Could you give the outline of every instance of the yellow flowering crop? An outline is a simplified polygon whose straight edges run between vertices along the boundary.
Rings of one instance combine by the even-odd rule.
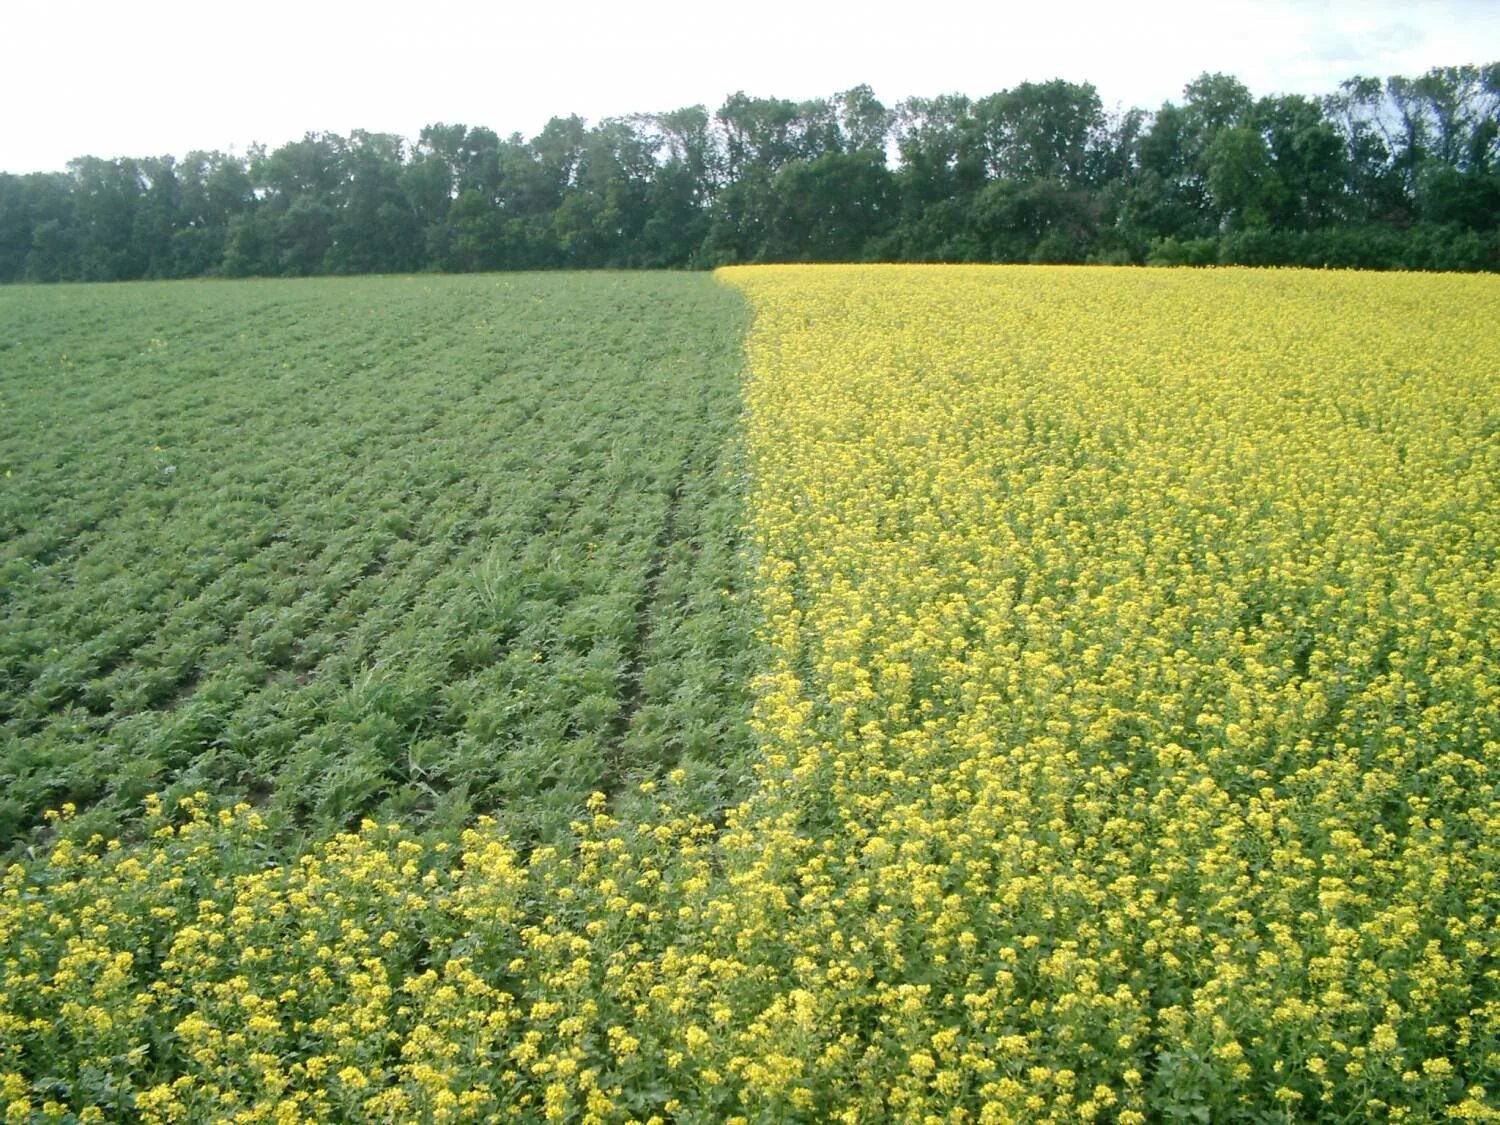
[[[745,438],[752,477],[746,518],[768,662],[756,681],[757,787],[718,824],[679,811],[684,774],[646,788],[651,816],[625,821],[597,795],[565,845],[522,851],[482,821],[453,850],[373,822],[284,865],[266,865],[253,811],[148,805],[143,846],[74,838],[63,815],[57,850],[0,880],[0,1096],[13,1119],[87,1112],[161,1120],[491,1119],[1080,1121],[1496,1118],[1500,990],[1496,956],[1500,610],[1499,288],[1491,278],[1074,269],[823,267],[724,270],[752,304]]]
[[[880,1064],[882,1111],[908,1116],[966,1103],[995,1119],[1116,1119],[1123,1111],[1203,1108],[1216,1120],[1293,1105],[1298,1116],[1382,1104],[1427,1113],[1496,1078],[1496,759],[1500,720],[1494,644],[1500,633],[1500,439],[1500,288],[1490,279],[1284,272],[865,267],[728,271],[754,305],[748,396],[754,483],[750,506],[774,662],[762,678],[756,715],[765,750],[763,795],[775,793],[804,843],[792,865],[800,983],[817,997],[814,1027],[854,1031],[847,1066]],[[846,1091],[858,1070],[826,1067],[817,1057],[802,1080]]]

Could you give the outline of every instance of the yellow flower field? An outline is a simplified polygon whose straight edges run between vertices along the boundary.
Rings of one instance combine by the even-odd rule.
[[[1065,269],[854,268],[731,272],[755,305],[749,395],[761,590],[776,658],[758,693],[767,781],[806,841],[787,863],[800,895],[786,942],[803,953],[798,980],[815,998],[814,1027],[859,1029],[849,1047],[879,1079],[868,1107],[915,1115],[988,1105],[992,1117],[1131,1120],[1138,1113],[1426,1116],[1441,1106],[1492,1107],[1497,1065],[1495,769],[1500,716],[1494,647],[1500,628],[1497,405],[1500,288],[1483,279],[1228,271],[1207,274]],[[813,1087],[848,1092],[859,1072],[815,1057],[798,1076]]]
[[[680,776],[647,788],[653,816],[628,821],[596,797],[573,845],[523,852],[481,821],[452,849],[373,822],[284,867],[264,863],[253,810],[148,805],[143,845],[71,838],[0,881],[0,1100],[9,1117],[286,1120],[371,1119],[1095,1121],[1496,1119],[1500,1082],[1500,971],[1497,967],[1500,571],[1500,289],[1491,278],[1286,272],[874,266],[731,268],[754,313],[747,349],[748,528],[768,661],[756,683],[757,788],[718,825],[675,810]]]

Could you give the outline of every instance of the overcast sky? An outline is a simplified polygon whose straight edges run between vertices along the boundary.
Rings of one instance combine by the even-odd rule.
[[[228,4],[205,0],[3,0],[4,63],[0,68],[0,171],[60,170],[75,155],[136,156],[283,143],[311,131],[381,130],[414,137],[423,125],[441,120],[533,135],[550,116],[575,113],[590,119],[704,103],[711,111],[732,91],[797,99],[828,95],[865,81],[889,104],[905,96],[958,92],[979,96],[1029,80],[1092,81],[1106,104],[1155,108],[1203,70],[1233,73],[1257,95],[1276,92],[1323,94],[1353,74],[1420,74],[1432,66],[1500,60],[1500,0],[1153,0],[1149,2],[946,0],[820,4],[812,0],[537,0],[322,4],[314,0],[273,0]]]

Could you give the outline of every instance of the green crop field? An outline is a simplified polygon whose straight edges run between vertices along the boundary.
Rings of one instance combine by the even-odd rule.
[[[71,802],[89,827],[112,833],[148,792],[246,797],[291,835],[324,835],[370,814],[462,826],[475,811],[495,813],[516,834],[556,835],[593,789],[612,790],[680,764],[693,770],[710,804],[743,754],[748,650],[735,543],[740,513],[722,470],[739,410],[741,299],[704,276],[549,275],[0,290],[0,854],[36,841],[44,811]]]

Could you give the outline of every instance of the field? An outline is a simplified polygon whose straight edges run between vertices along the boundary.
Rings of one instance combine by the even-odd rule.
[[[12,1118],[1095,1121],[1494,1120],[1500,1080],[1499,817],[1499,289],[1490,278],[924,266],[729,269],[709,278],[566,276],[0,291],[0,455],[5,459],[5,794],[13,863],[0,886],[0,1091]]]
[[[6,604],[0,659],[0,856],[35,837],[45,811],[72,802],[90,829],[112,833],[149,792],[250,798],[275,825],[324,836],[371,814],[464,827],[475,810],[497,813],[516,834],[556,836],[588,795],[680,765],[695,767],[711,793],[724,766],[740,767],[747,627],[733,598],[738,508],[716,471],[739,416],[739,301],[703,278],[550,277],[61,288],[0,293],[0,575]]]

